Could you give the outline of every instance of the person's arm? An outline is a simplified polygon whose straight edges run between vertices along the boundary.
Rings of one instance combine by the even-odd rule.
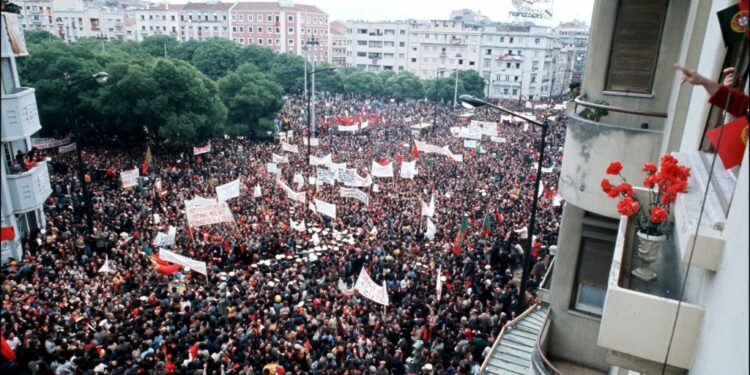
[[[688,68],[682,65],[678,64],[674,64],[674,68],[680,71],[683,75],[681,79],[681,83],[689,83],[693,85],[699,85],[704,87],[710,96],[714,96],[718,92],[721,85],[717,82],[715,82],[699,74],[696,70]]]
[[[709,79],[701,75],[694,70],[675,63],[674,67],[683,73],[682,82],[687,82],[693,85],[700,85],[704,87],[710,96],[709,101],[712,105],[726,109],[726,111],[735,116],[745,116],[748,112],[748,105],[750,101],[747,95],[738,90],[730,87],[734,84],[734,68],[728,68],[723,71],[725,75],[724,83],[720,84]],[[729,98],[729,106],[726,105]]]

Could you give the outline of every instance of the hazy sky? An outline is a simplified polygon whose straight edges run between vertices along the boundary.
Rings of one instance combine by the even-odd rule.
[[[371,21],[416,19],[418,20],[447,19],[451,11],[466,8],[477,11],[495,21],[508,21],[508,11],[513,10],[512,0],[463,0],[457,1],[437,0],[299,0],[294,3],[315,5],[330,15],[330,20],[367,20]],[[553,17],[553,24],[557,26],[558,22],[578,19],[590,24],[594,0],[554,0]],[[170,3],[185,3],[190,0],[171,0]],[[195,2],[201,2],[206,0],[191,0]],[[224,2],[232,2],[229,0],[220,0]],[[157,3],[161,0],[152,0]]]

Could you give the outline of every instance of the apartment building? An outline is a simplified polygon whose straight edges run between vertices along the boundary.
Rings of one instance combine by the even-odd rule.
[[[253,44],[271,48],[276,52],[287,52],[305,56],[309,61],[327,62],[329,58],[329,23],[327,14],[315,6],[299,4],[295,4],[290,1],[282,1],[275,3],[253,2],[244,2],[236,3],[230,8],[232,29],[231,38],[240,44],[245,46]]]
[[[346,65],[372,71],[392,70],[397,72],[407,70],[409,62],[410,33],[416,22],[410,21],[382,22],[350,21],[346,25]]]
[[[137,40],[141,41],[146,37],[156,35],[167,35],[177,38],[180,34],[180,15],[179,11],[182,5],[178,4],[160,3],[162,4],[153,4],[143,9],[139,9],[135,10],[134,15],[136,22]]]
[[[330,36],[329,51],[330,63],[335,66],[343,67],[347,66],[346,59],[346,43],[347,39],[346,28],[346,23],[339,21],[334,21],[330,23]]]
[[[557,38],[561,45],[561,48],[565,49],[567,53],[566,60],[568,67],[566,70],[565,80],[571,82],[581,82],[583,76],[584,66],[586,59],[586,54],[589,35],[588,26],[579,21],[574,21],[560,24],[555,30]]]
[[[478,70],[481,44],[481,28],[477,26],[470,26],[461,21],[434,20],[414,23],[409,33],[408,70],[423,79],[433,79],[439,76],[446,77],[456,70]]]
[[[35,1],[22,1],[17,3],[21,9],[18,19],[21,27],[25,30],[43,30],[55,34],[57,29],[55,20],[53,16],[53,0],[37,0]]]
[[[740,164],[726,169],[706,133],[732,120],[721,108],[708,103],[709,95],[703,87],[683,83],[672,65],[677,62],[697,70],[714,82],[723,82],[722,70],[737,66],[736,77],[746,77],[738,89],[748,95],[748,55],[741,43],[725,47],[716,13],[737,2],[728,0],[679,0],[675,1],[597,0],[595,4],[579,104],[568,113],[559,192],[565,200],[556,256],[541,289],[542,303],[510,325],[522,331],[533,327],[538,334],[527,336],[527,351],[503,350],[505,340],[519,343],[515,333],[502,334],[484,364],[483,374],[496,374],[513,365],[535,374],[745,374],[750,373],[748,320],[750,243],[747,228],[750,179],[747,138],[727,131],[720,142],[745,142]],[[646,162],[658,163],[663,154],[670,154],[691,169],[687,192],[678,195],[670,213],[669,235],[652,263],[639,254],[635,217],[620,216],[615,208],[617,202],[603,193],[600,184],[610,161],[621,161],[625,169],[620,173],[635,186],[640,204],[648,204],[641,167]],[[581,113],[600,98],[610,102],[609,114],[598,119]],[[645,264],[656,273],[656,279],[644,278],[635,270]]]
[[[1,256],[3,264],[10,259],[21,259],[23,252],[21,238],[27,233],[36,229],[42,229],[46,227],[43,205],[51,193],[51,189],[47,165],[44,161],[37,164],[29,170],[24,171],[15,167],[15,158],[18,152],[27,153],[32,147],[30,137],[41,129],[37,108],[34,88],[22,87],[19,82],[16,59],[27,55],[19,18],[16,14],[2,13],[1,40],[2,57],[0,67],[2,74],[2,112],[1,131],[2,152],[0,152],[0,216],[3,228],[13,227],[14,238],[2,241]]]
[[[560,58],[560,48],[555,33],[551,28],[531,25],[494,24],[483,27],[481,35],[481,66],[478,70],[485,80],[487,90],[486,95],[494,98],[528,100],[536,100],[549,98],[550,94],[558,96],[561,92],[561,82],[555,74]]]
[[[189,2],[183,5],[179,10],[179,32],[177,36],[179,40],[183,41],[192,40],[205,40],[213,38],[230,38],[230,8],[235,4],[229,3],[223,3],[215,1],[208,1],[206,2]]]

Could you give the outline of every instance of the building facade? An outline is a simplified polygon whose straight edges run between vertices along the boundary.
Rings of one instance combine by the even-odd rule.
[[[346,66],[356,67],[370,71],[377,71],[390,70],[398,72],[407,70],[410,43],[409,38],[414,22],[409,21],[385,22],[348,21],[346,25]]]
[[[146,37],[156,35],[167,35],[176,38],[181,35],[180,13],[179,11],[182,5],[176,4],[163,3],[161,4],[153,4],[146,8],[135,10],[134,15],[136,22],[137,40],[141,41]]]
[[[750,374],[748,321],[750,241],[747,229],[750,179],[747,139],[724,131],[722,142],[744,142],[739,164],[727,169],[706,135],[734,118],[710,102],[705,88],[682,83],[672,64],[679,63],[694,69],[714,82],[724,82],[723,69],[736,66],[735,77],[748,77],[748,55],[740,43],[725,47],[716,13],[737,3],[729,0],[615,1],[596,0],[581,89],[585,94],[567,116],[566,137],[558,190],[565,201],[550,285],[541,287],[542,304],[551,310],[538,341],[542,343],[530,357],[534,374],[552,373],[551,365],[562,373],[655,374]],[[621,173],[633,186],[640,205],[648,205],[648,190],[643,187],[643,163],[657,163],[667,153],[691,169],[686,192],[678,195],[670,211],[668,233],[653,262],[640,253],[635,216],[621,216],[616,210],[617,201],[608,197],[599,185],[603,178],[619,179],[604,174],[610,162],[619,161],[625,166]],[[610,102],[609,114],[599,117],[583,113],[598,98]],[[634,271],[645,264],[656,273],[654,279]],[[746,78],[737,87],[747,96],[750,91]]]
[[[334,21],[330,23],[330,36],[329,51],[330,63],[335,66],[342,67],[347,67],[346,59],[347,55],[346,53],[347,49],[346,40],[347,42],[346,25],[343,21]]]
[[[423,79],[434,79],[439,76],[446,77],[456,70],[477,70],[479,66],[479,56],[481,40],[481,28],[477,26],[470,26],[461,21],[450,21],[435,20],[415,23],[409,34],[409,53],[408,70]]]
[[[583,76],[584,68],[586,60],[586,54],[589,36],[589,30],[587,25],[579,21],[561,23],[555,30],[557,39],[561,45],[561,49],[565,49],[566,68],[564,81],[581,83]]]
[[[13,227],[14,238],[2,241],[1,257],[3,264],[10,259],[21,259],[23,252],[21,238],[29,232],[46,227],[43,205],[51,193],[51,188],[46,160],[39,163],[27,170],[21,168],[16,156],[24,154],[31,150],[32,146],[30,137],[41,129],[37,108],[34,89],[20,86],[15,58],[27,55],[19,20],[16,14],[3,13],[1,44],[2,54],[0,68],[2,72],[2,129],[0,160],[1,181],[0,194],[0,216],[3,228]]]
[[[561,94],[561,82],[555,73],[560,62],[560,47],[552,29],[545,27],[526,25],[495,24],[483,28],[481,36],[481,66],[478,70],[484,78],[487,90],[486,95],[494,98],[528,100],[546,99],[553,95]]]

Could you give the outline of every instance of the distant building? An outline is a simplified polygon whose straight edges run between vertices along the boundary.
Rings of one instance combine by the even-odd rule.
[[[409,63],[408,59],[409,51],[409,36],[414,25],[413,21],[378,22],[360,21],[347,21],[346,26],[346,66],[361,68],[370,71],[392,70],[397,72],[406,70]]]
[[[341,21],[334,21],[330,23],[330,40],[329,55],[330,63],[336,66],[342,67],[346,67],[346,42],[347,38],[346,29],[346,24]]]
[[[572,82],[582,82],[589,36],[589,30],[587,25],[579,21],[561,23],[556,29],[557,38],[560,43],[565,55],[567,62],[567,68],[565,81]]]
[[[476,12],[469,9],[461,9],[451,12],[449,19],[451,21],[458,21],[462,22],[467,25],[474,26],[483,26],[492,23],[488,16],[483,16],[480,11]]]
[[[422,79],[434,79],[439,76],[448,77],[454,70],[478,70],[481,38],[481,28],[477,26],[471,26],[459,21],[434,20],[430,21],[421,21],[414,24],[409,35],[409,53],[408,70],[414,73]]]

